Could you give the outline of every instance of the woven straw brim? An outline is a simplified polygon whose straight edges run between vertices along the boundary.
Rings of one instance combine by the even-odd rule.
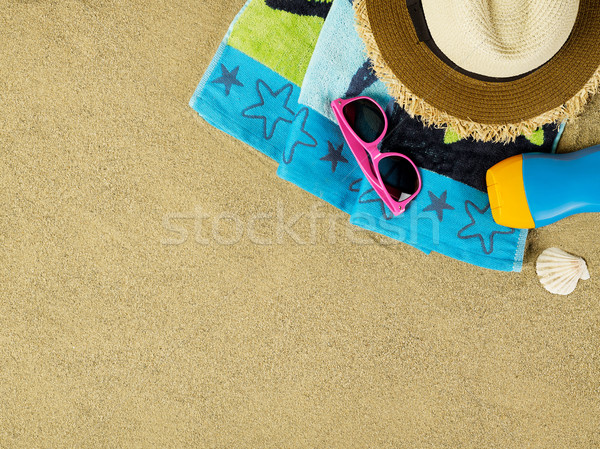
[[[573,32],[565,45],[549,62],[531,74],[514,81],[498,82],[481,81],[462,74],[445,64],[418,38],[404,0],[355,0],[354,5],[358,32],[363,40],[377,76],[387,85],[390,93],[410,116],[419,116],[426,126],[451,127],[462,138],[472,137],[484,141],[511,141],[521,135],[529,135],[542,125],[562,122],[581,113],[590,96],[596,93],[600,85],[600,2],[596,0],[582,0]]]

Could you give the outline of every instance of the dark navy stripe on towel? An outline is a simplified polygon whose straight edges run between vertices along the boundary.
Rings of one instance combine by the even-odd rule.
[[[280,10],[304,16],[316,16],[325,19],[331,7],[331,3],[314,0],[266,0],[266,5],[274,9]]]

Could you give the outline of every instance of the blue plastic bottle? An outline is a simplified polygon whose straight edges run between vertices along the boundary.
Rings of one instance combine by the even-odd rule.
[[[564,154],[555,154],[533,153],[515,156],[501,162],[490,169],[487,174],[488,191],[493,217],[498,224],[515,228],[533,228],[542,227],[574,214],[588,212],[600,212],[600,145],[576,152]]]

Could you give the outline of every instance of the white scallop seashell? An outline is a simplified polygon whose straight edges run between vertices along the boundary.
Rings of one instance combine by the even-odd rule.
[[[560,295],[567,295],[573,292],[576,287],[579,280],[588,280],[590,276],[585,260],[579,257],[570,254],[557,248],[548,248],[537,258],[536,269],[537,273],[542,284],[549,292]]]

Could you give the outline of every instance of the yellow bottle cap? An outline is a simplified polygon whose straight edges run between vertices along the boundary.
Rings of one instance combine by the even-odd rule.
[[[535,228],[535,223],[530,211],[526,196],[523,178],[523,158],[521,154],[507,159],[497,164],[488,170],[486,178],[491,209],[494,220],[500,225],[515,228]]]

